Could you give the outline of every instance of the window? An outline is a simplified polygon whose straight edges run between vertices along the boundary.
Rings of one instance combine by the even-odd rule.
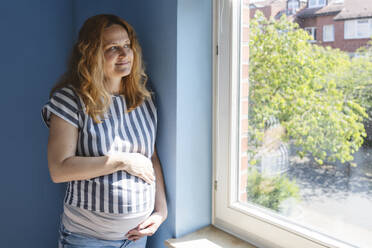
[[[372,35],[372,19],[361,19],[357,20],[351,20],[345,21],[344,26],[345,31],[344,32],[344,38],[347,39],[357,39],[370,38]]]
[[[355,31],[355,21],[353,20],[351,21],[345,21],[344,24],[344,38],[347,39],[351,39],[355,37],[356,36]]]
[[[320,7],[321,7],[326,5],[326,0],[309,0],[308,5],[309,8]]]
[[[369,20],[357,20],[357,37],[368,37],[370,32],[369,27]]]
[[[245,14],[249,7],[242,4],[240,0],[215,0],[214,44],[218,52],[214,56],[214,103],[213,150],[214,158],[213,225],[237,235],[258,247],[278,248],[372,247],[372,199],[370,174],[372,170],[370,166],[372,148],[359,148],[361,121],[356,115],[362,108],[347,100],[350,96],[339,91],[343,87],[354,92],[357,97],[364,95],[367,99],[372,93],[364,92],[372,82],[364,71],[371,67],[367,61],[355,63],[339,51],[318,46],[304,41],[303,31],[291,24],[289,19],[268,20],[261,16],[250,22]],[[339,159],[350,161],[351,150],[357,150],[357,167],[348,166],[344,162],[330,162],[335,152]],[[316,29],[309,26],[309,30],[316,36]],[[354,81],[357,76],[363,80]],[[356,109],[352,116],[347,115]]]
[[[288,4],[287,8],[288,10],[288,14],[295,14],[299,8],[299,0],[288,0]]]
[[[316,42],[317,39],[316,34],[316,27],[305,27],[305,31],[307,31],[312,38],[313,39],[309,41],[311,42]]]
[[[323,27],[323,41],[326,42],[333,42],[334,40],[334,25],[326,25],[324,26]]]

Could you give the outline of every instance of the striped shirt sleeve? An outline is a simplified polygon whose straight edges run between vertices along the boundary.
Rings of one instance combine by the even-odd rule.
[[[154,116],[155,126],[157,126],[157,109],[156,104],[157,106],[155,95],[152,95],[150,99],[149,97],[149,102],[151,110]]]
[[[52,113],[66,121],[75,127],[79,129],[79,120],[77,96],[71,88],[66,87],[56,91],[46,104],[42,108],[42,119],[49,129],[50,123],[50,118]]]

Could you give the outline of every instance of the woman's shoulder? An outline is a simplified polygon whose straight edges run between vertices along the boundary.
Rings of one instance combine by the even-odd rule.
[[[66,85],[56,89],[53,93],[52,96],[52,98],[58,96],[62,96],[65,98],[67,98],[79,104],[81,103],[81,99],[77,89],[71,84],[68,84]]]
[[[154,98],[154,97],[153,93],[151,96],[145,98],[144,102],[142,104],[145,108],[146,109],[147,109],[146,113],[150,116],[152,120],[156,122],[157,120],[157,110]]]
[[[84,110],[84,106],[83,102],[78,93],[78,92],[74,86],[70,84],[68,84],[66,85],[56,89],[53,93],[51,97],[51,101],[53,99],[59,101],[63,101],[71,104],[72,105],[73,105],[80,111]]]
[[[68,122],[79,129],[79,116],[82,109],[80,102],[73,87],[68,85],[64,87],[57,88],[53,91],[52,95],[48,102],[42,107],[42,117],[45,123],[49,128],[50,124],[50,120],[51,114],[54,114]]]
[[[144,104],[148,105],[148,107],[155,109],[156,109],[156,101],[155,94],[151,92],[150,96],[146,97],[144,100]]]
[[[53,93],[53,95],[59,94],[63,93],[61,94],[66,94],[71,96],[75,98],[75,97],[79,96],[78,95],[77,91],[73,85],[69,84],[67,85],[66,85],[56,89]]]

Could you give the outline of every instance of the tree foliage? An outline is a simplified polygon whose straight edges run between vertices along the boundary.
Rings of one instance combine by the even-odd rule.
[[[330,75],[337,80],[337,85],[339,89],[344,93],[345,99],[354,101],[364,108],[367,112],[371,112],[372,108],[372,41],[370,41],[366,47],[362,47],[356,51],[356,56],[352,58],[345,68],[336,75]],[[372,116],[370,114],[369,119],[372,120]]]
[[[288,177],[279,175],[274,177],[265,177],[255,169],[252,169],[248,174],[246,190],[248,199],[252,202],[257,204],[274,210],[279,211],[282,203],[286,200],[291,198],[299,202],[300,198],[299,189],[295,181],[291,181]]]
[[[364,103],[358,100],[364,91],[355,89],[355,85],[367,80],[361,79],[357,81],[353,71],[344,76],[345,70],[351,70],[352,64],[361,63],[358,59],[351,61],[347,54],[338,50],[326,48],[309,43],[310,36],[295,23],[291,22],[284,16],[278,21],[266,19],[261,12],[257,12],[255,17],[250,22],[250,86],[249,93],[250,143],[258,147],[262,144],[264,133],[265,122],[274,116],[286,130],[284,138],[300,148],[299,153],[302,156],[309,154],[321,165],[325,160],[334,161],[338,160],[342,162],[354,160],[352,154],[359,149],[363,142],[363,137],[366,135],[362,120],[367,117]],[[363,70],[368,66],[364,61],[359,70]]]

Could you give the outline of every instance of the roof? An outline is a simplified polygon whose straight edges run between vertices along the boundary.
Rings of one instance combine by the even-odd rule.
[[[344,9],[334,18],[335,20],[356,19],[363,18],[372,17],[372,4],[371,0],[345,0],[344,5]]]
[[[261,8],[266,6],[270,6],[275,7],[280,6],[281,8],[285,8],[287,0],[258,0],[252,1],[252,0],[250,1],[250,5],[253,9],[254,7],[259,8]]]
[[[318,7],[320,8],[305,8],[299,11],[296,15],[297,18],[303,18],[301,19],[311,18],[317,16],[317,11],[318,11],[323,7]]]
[[[306,18],[310,18],[318,16],[333,15],[335,15],[342,11],[344,7],[344,3],[336,2],[330,2],[330,3],[323,7],[311,8],[305,8],[301,10],[297,13],[297,17],[305,19]],[[350,1],[348,0],[343,0],[346,1]],[[354,0],[350,0],[352,1]]]
[[[335,20],[339,20],[352,19],[372,17],[372,7],[371,0],[344,0],[343,2],[337,1],[332,1],[327,5],[323,7],[315,8],[305,8],[299,11],[296,16],[301,19],[312,18],[318,16],[335,15]]]
[[[329,4],[320,9],[317,13],[317,14],[322,15],[328,15],[340,12],[341,11],[344,9],[344,3],[336,2],[337,3],[331,2]],[[349,0],[345,0],[347,1]]]
[[[271,10],[271,16],[276,18],[278,14],[280,14],[281,11],[286,9],[286,6],[287,0],[263,0],[257,1],[251,1],[250,6],[251,9],[258,9],[266,7],[269,7]]]
[[[249,2],[251,7],[261,8],[272,4],[272,2],[275,2],[275,0],[253,0],[255,1],[251,1]]]

